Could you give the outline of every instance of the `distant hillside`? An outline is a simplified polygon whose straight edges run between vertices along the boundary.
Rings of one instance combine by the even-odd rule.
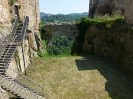
[[[86,12],[82,13],[78,13],[64,14],[55,14],[57,15],[49,14],[41,12],[40,15],[42,24],[43,23],[56,22],[69,22],[76,21],[82,17],[84,16],[88,16],[88,13]]]

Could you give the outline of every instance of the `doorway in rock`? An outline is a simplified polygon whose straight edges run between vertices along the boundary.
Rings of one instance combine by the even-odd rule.
[[[20,18],[19,15],[19,6],[17,4],[15,5],[14,6],[15,15],[18,16],[18,20]]]

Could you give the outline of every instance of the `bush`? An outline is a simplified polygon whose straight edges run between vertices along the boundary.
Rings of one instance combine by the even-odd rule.
[[[54,37],[56,38],[52,39],[51,44],[53,45],[48,46],[48,49],[47,50],[49,55],[57,55],[66,54],[70,54],[73,42],[73,40],[66,38],[68,37],[62,36],[60,37]]]

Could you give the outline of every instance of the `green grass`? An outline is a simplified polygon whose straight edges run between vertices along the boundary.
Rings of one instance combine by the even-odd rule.
[[[33,64],[28,67],[27,72],[27,76],[31,78],[33,80],[44,86],[44,95],[46,99],[133,99],[133,87],[132,82],[126,75],[121,72],[116,68],[115,67],[116,65],[111,63],[110,61],[100,58],[102,57],[94,56],[89,56],[85,57],[79,56],[69,56],[65,57],[61,56],[62,57],[57,56],[59,57],[48,57],[41,58],[39,57],[34,59]]]

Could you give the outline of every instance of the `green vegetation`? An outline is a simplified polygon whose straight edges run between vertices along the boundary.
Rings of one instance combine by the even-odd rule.
[[[47,34],[44,28],[43,29],[44,25],[42,24],[40,24],[40,30],[39,28],[40,31],[42,42],[45,49],[46,54],[45,52],[45,54],[50,55],[61,55],[62,54],[67,55],[71,53],[71,49],[73,44],[73,40],[71,40],[71,39],[64,36],[62,36],[56,37],[52,39],[52,34],[50,32],[48,33]],[[40,52],[38,52],[38,55],[41,57],[45,56]]]
[[[84,15],[80,14],[82,15],[78,14],[74,15],[76,14],[70,14],[66,15],[62,14],[57,14],[57,15],[43,16],[41,18],[41,22],[44,24],[54,22],[75,22],[81,18],[81,17],[86,16],[88,15]]]
[[[128,30],[128,28],[125,22],[123,17],[115,17],[111,18],[105,17],[100,17],[92,19],[86,17],[82,17],[77,23],[78,31],[79,29],[79,34],[77,38],[76,39],[78,44],[78,46],[75,42],[72,49],[72,54],[77,53],[77,54],[81,54],[82,52],[83,43],[85,38],[85,35],[87,31],[90,26],[94,26],[98,29],[100,30],[104,30],[104,32],[116,33],[117,32],[123,32]],[[91,40],[94,38],[95,38],[95,34],[92,39]],[[92,41],[87,42],[90,43],[88,42],[92,43]]]
[[[70,54],[73,42],[74,41],[64,36],[59,36],[61,37],[56,37],[52,39],[52,40],[49,44],[47,51],[49,55],[57,55],[66,54]]]
[[[11,6],[16,2],[19,0],[9,0],[9,5]]]
[[[20,10],[21,6],[21,5],[18,6]]]
[[[15,21],[15,18],[12,18],[11,21],[12,25]]]

